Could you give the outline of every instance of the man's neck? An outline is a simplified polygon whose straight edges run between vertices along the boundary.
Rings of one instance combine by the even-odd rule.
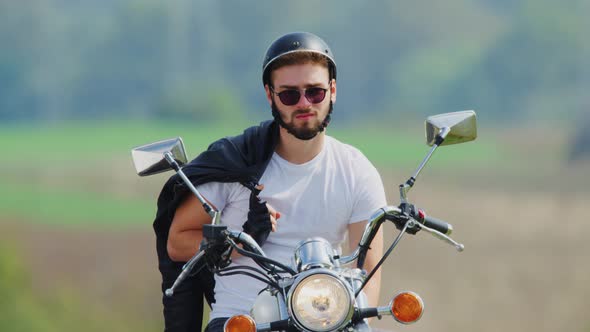
[[[319,154],[323,147],[325,139],[325,131],[319,133],[313,138],[309,140],[302,140],[295,137],[286,131],[284,128],[280,127],[280,135],[278,144],[275,150],[280,157],[294,164],[302,164],[311,160]]]

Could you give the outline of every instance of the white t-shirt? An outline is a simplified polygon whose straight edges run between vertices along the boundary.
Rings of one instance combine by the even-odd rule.
[[[376,169],[360,151],[331,137],[326,136],[324,147],[320,153],[312,160],[303,164],[292,164],[274,153],[260,181],[265,187],[259,196],[281,213],[276,232],[271,232],[266,242],[262,248],[266,255],[290,266],[295,245],[302,240],[313,237],[323,237],[339,250],[346,239],[348,224],[367,220],[373,212],[386,205],[385,193],[381,179]],[[210,319],[248,313],[259,291],[265,287],[264,283],[244,275],[237,275],[220,277],[216,275],[215,297],[216,301],[212,307]],[[238,183],[223,183],[213,182],[198,186],[199,192],[221,211],[221,223],[232,229],[241,230],[249,209],[250,190]],[[240,265],[257,266],[251,259],[241,256],[233,261],[232,265]]]

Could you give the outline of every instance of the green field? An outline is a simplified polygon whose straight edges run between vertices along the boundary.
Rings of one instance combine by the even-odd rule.
[[[209,143],[220,137],[239,134],[245,126],[232,125],[228,126],[213,125],[209,126],[198,126],[182,124],[157,124],[153,122],[135,123],[107,122],[91,123],[79,122],[52,126],[32,127],[26,126],[0,127],[0,148],[5,156],[19,160],[26,164],[51,162],[58,165],[73,163],[81,164],[102,158],[120,157],[129,153],[132,147],[154,141],[179,136],[183,138],[189,154],[195,155],[206,148]],[[367,125],[359,128],[337,128],[328,132],[333,136],[360,149],[376,164],[393,164],[410,165],[422,157],[427,150],[423,132],[410,132],[406,129],[400,129]],[[449,151],[433,161],[442,165],[467,159],[475,163],[499,161],[503,156],[491,137],[479,137],[476,144],[465,144],[459,149],[452,147],[446,147]]]
[[[137,123],[112,121],[95,123],[75,122],[51,126],[33,127],[21,126],[0,128],[0,150],[8,161],[0,165],[0,206],[3,218],[14,216],[50,224],[109,227],[122,227],[145,223],[153,218],[155,207],[155,198],[164,178],[152,179],[139,179],[132,168],[130,151],[133,147],[154,141],[177,136],[183,137],[190,158],[195,156],[217,138],[240,133],[245,126],[196,126],[184,124],[159,124],[152,122]],[[339,129],[330,130],[330,135],[359,148],[381,169],[392,169],[409,174],[418,164],[427,151],[422,132],[368,126],[364,128]],[[460,169],[464,167],[487,167],[501,162],[507,153],[501,151],[489,137],[467,144],[456,146],[444,147],[444,153],[439,152],[433,157],[431,167],[444,170]],[[140,180],[149,184],[147,191],[135,188]]]

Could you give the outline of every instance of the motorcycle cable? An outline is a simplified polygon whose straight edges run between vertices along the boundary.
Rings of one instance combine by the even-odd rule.
[[[408,218],[408,222],[405,223],[403,228],[380,260],[373,269],[364,280],[360,287],[359,288],[355,293],[355,298],[357,297],[368,282],[373,276],[384,262],[390,254],[392,251],[397,245],[406,231],[408,227],[409,223],[409,219]]]
[[[273,278],[276,276],[270,276],[260,269],[251,266],[243,265],[233,265],[235,266],[231,266],[216,270],[219,272],[227,272],[241,270],[249,270],[257,273],[264,278],[268,279],[269,282],[275,282],[276,284],[276,279]]]
[[[267,276],[264,272],[252,267],[248,266],[243,266],[239,266],[229,267],[221,269],[218,269],[215,273],[221,276],[229,275],[242,274],[247,275],[258,280],[263,282],[278,289],[279,288],[278,283],[274,280]],[[203,264],[194,270],[189,272],[188,276],[194,276],[198,274],[203,268],[207,266],[207,264]],[[260,275],[255,275],[248,272],[243,271],[239,272],[233,272],[223,273],[229,271],[235,271],[240,269],[245,270],[251,270],[256,272]],[[260,277],[261,274],[264,277]]]
[[[257,261],[256,259],[249,256],[255,254],[247,249],[250,248],[246,245],[244,245],[246,249],[241,249],[233,240],[229,239],[228,238],[228,242],[233,250],[235,250],[239,253],[246,257],[248,257],[252,259],[264,272],[261,272],[261,274],[267,275],[271,276],[276,280],[278,277],[277,268],[274,266],[270,264]],[[244,252],[240,252],[239,248],[240,249],[246,251]],[[283,271],[278,271],[279,272],[285,272]],[[248,253],[250,254],[245,254]]]
[[[257,270],[250,267],[252,269],[258,273],[258,274],[246,271],[244,270],[249,266],[235,266],[237,267],[228,268],[221,270],[216,271],[216,274],[223,277],[223,276],[240,275],[245,275],[260,281],[266,284],[275,288],[276,289],[280,289],[279,284],[266,277],[261,277],[259,274],[263,272]]]
[[[243,249],[238,246],[232,239],[228,239],[231,246],[239,253],[244,256],[251,258],[260,265],[262,262],[270,264],[273,267],[269,268],[261,265],[262,268],[268,269],[268,273],[273,273],[280,272],[287,273],[293,276],[297,274],[297,272],[285,265],[279,262],[273,260],[267,257],[259,255]],[[276,267],[281,268],[278,272]]]
[[[202,265],[193,271],[192,271],[187,275],[190,277],[192,277],[198,274],[206,265],[204,264]]]
[[[217,271],[222,273],[240,270],[249,270],[257,273],[261,276],[267,279],[271,282],[277,282],[269,276],[263,271],[254,267],[245,265],[235,265],[233,266],[227,267],[222,269],[218,269]]]

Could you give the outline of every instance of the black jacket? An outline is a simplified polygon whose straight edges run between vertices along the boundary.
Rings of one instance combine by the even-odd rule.
[[[184,172],[195,186],[209,182],[239,182],[250,189],[257,184],[268,164],[276,147],[278,140],[278,125],[273,121],[266,121],[257,126],[249,127],[240,135],[221,139],[211,144],[207,150],[182,168]],[[200,331],[203,293],[209,303],[214,302],[213,293],[214,282],[211,273],[204,268],[199,274],[187,279],[182,286],[176,289],[174,294],[171,298],[163,297],[166,331]],[[159,269],[162,275],[162,292],[171,286],[181,270],[183,263],[173,262],[167,254],[167,242],[169,230],[176,209],[190,191],[176,173],[165,184],[159,196],[157,204],[158,208],[155,220],[153,225],[156,235]]]

